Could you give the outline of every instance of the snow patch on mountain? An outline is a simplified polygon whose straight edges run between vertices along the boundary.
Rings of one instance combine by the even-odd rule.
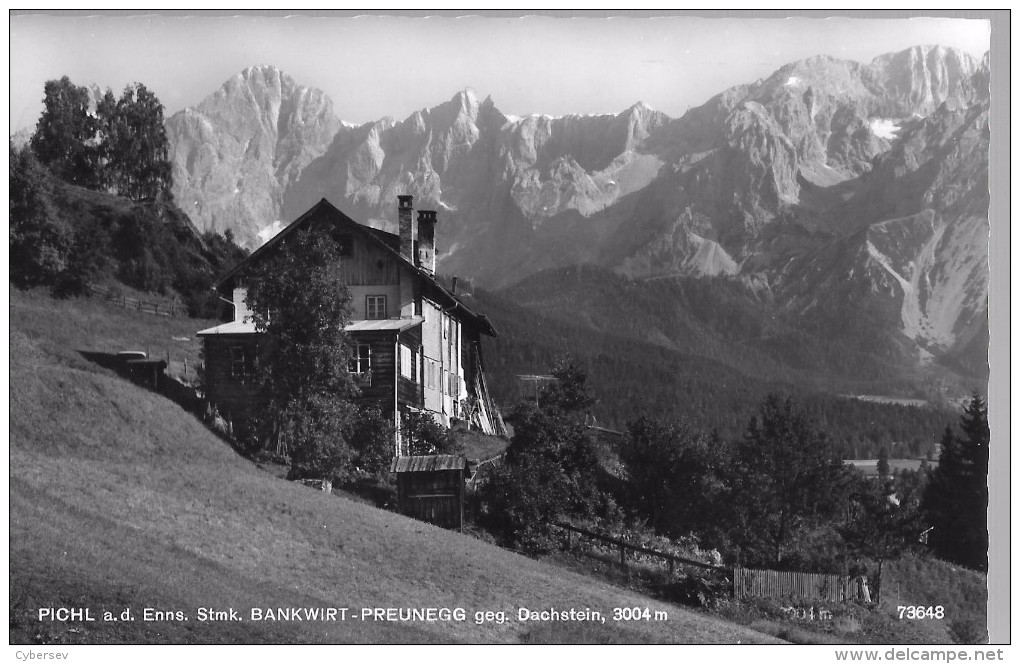
[[[900,128],[901,121],[896,119],[874,117],[869,119],[869,125],[872,133],[881,138],[892,140],[896,138]]]

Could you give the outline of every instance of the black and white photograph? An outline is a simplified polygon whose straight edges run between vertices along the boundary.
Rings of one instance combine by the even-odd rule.
[[[238,657],[344,657],[347,645],[370,657],[475,655],[470,650],[389,650],[404,645],[685,645],[660,654],[705,660],[739,646],[763,661],[1001,660],[1010,649],[1009,555],[1008,10],[830,12],[122,10],[9,10],[9,654],[21,660],[133,661],[142,652],[216,662],[234,653],[200,646],[297,646]],[[560,659],[570,651],[520,651]]]

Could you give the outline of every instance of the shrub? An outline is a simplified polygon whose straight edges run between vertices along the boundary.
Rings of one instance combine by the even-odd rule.
[[[361,473],[376,477],[388,477],[394,436],[393,427],[389,420],[376,408],[365,408],[360,411],[354,426],[350,439],[354,454],[354,464]]]
[[[401,434],[409,455],[459,454],[463,452],[463,443],[448,429],[439,424],[432,415],[422,412],[405,412],[401,419],[402,429]]]

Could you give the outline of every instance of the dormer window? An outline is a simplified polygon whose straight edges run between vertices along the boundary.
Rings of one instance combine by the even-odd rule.
[[[381,320],[387,318],[386,295],[368,295],[366,298],[366,319],[373,320]]]

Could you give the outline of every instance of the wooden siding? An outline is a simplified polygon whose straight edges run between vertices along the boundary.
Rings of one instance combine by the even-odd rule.
[[[464,470],[444,470],[429,472],[397,472],[398,503],[401,511],[405,515],[443,527],[461,529],[463,524]]]
[[[384,412],[393,413],[394,379],[397,378],[396,335],[392,332],[381,331],[379,332],[356,332],[351,334],[352,343],[371,345],[371,385],[362,385],[359,403],[375,403]],[[421,408],[421,397],[419,385],[399,375],[398,392],[397,398],[401,404]],[[417,342],[415,336],[406,332],[400,335],[401,341],[415,349]]]
[[[345,283],[350,286],[373,285],[398,285],[400,281],[400,265],[396,258],[373,244],[354,231],[336,230],[335,235],[340,243],[349,247],[349,252],[341,258],[341,271]]]
[[[254,369],[254,362],[258,352],[257,338],[253,335],[211,335],[204,338],[204,370],[203,387],[206,400],[216,407],[222,416],[235,426],[235,434],[242,433],[238,429],[247,429],[253,415],[260,411],[262,404],[259,398]],[[235,372],[234,349],[239,349],[250,358],[250,372],[246,375]]]
[[[352,344],[368,344],[371,348],[371,385],[361,385],[361,395],[358,401],[364,403],[375,403],[385,412],[392,412],[393,408],[394,371],[395,367],[394,344],[395,334],[386,332],[360,332],[351,334]]]

